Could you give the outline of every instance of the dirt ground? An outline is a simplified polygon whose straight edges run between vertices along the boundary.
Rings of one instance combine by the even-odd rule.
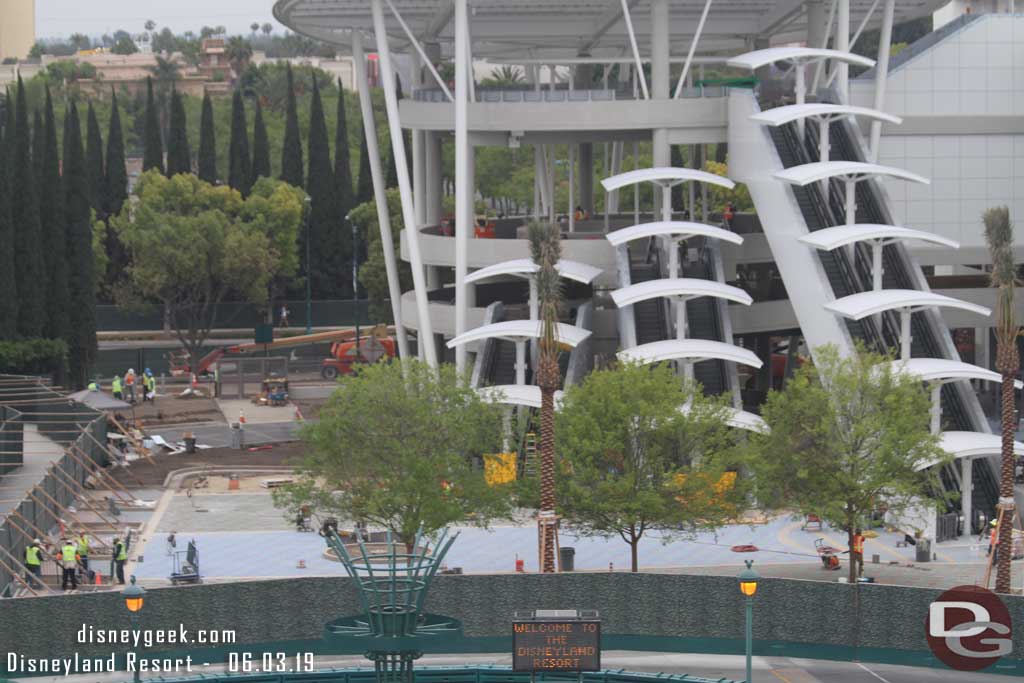
[[[183,454],[171,456],[165,455],[154,457],[152,463],[145,460],[133,461],[129,467],[130,473],[121,467],[107,470],[114,478],[127,487],[161,487],[169,472],[185,468],[208,466],[220,468],[243,467],[284,466],[297,464],[305,451],[302,442],[290,442],[266,447],[256,447],[262,450],[246,450],[240,451],[228,448],[203,449],[192,455]]]
[[[211,398],[181,398],[177,396],[171,396],[159,395],[154,402],[139,403],[135,404],[134,415],[137,423],[141,423],[142,428],[186,423],[210,421],[223,422],[224,418],[215,401]],[[127,418],[131,419],[132,410],[119,411]]]

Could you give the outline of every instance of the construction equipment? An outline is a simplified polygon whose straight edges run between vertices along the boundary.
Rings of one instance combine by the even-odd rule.
[[[273,376],[265,379],[262,383],[261,395],[253,399],[253,403],[258,405],[279,406],[283,406],[287,404],[289,396],[288,385],[288,380],[280,377]]]
[[[191,368],[188,352],[184,349],[166,354],[172,376],[186,376],[193,372],[197,375],[207,375],[215,363],[225,356],[241,355],[253,352],[327,342],[339,342],[353,339],[356,333],[352,330],[333,330],[331,331],[280,338],[269,343],[249,343],[226,346],[215,349],[200,359],[195,370]],[[385,335],[393,333],[393,327],[379,326],[385,330]]]
[[[817,538],[814,543],[815,548],[821,560],[825,570],[836,570],[840,569],[841,565],[838,554],[842,552],[840,549],[827,545],[824,538]]]
[[[371,329],[367,336],[360,336],[358,343],[353,339],[333,343],[331,349],[331,358],[324,359],[321,364],[321,375],[324,379],[331,380],[336,379],[339,375],[351,373],[357,365],[374,363],[383,360],[389,360],[397,356],[397,349],[394,337],[389,335],[394,329],[383,325],[378,325]]]
[[[187,550],[183,551],[174,551],[172,555],[172,572],[169,578],[173,586],[181,583],[203,583],[199,571],[199,558],[194,539],[189,541]]]

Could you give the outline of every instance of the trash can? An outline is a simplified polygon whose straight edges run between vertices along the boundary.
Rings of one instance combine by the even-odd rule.
[[[568,572],[574,571],[574,559],[575,551],[574,547],[561,547],[559,553],[561,571]]]
[[[244,438],[244,430],[239,423],[232,423],[231,440],[231,445],[232,449],[240,450],[245,446]]]
[[[927,562],[931,561],[931,540],[926,538],[917,539],[915,557],[915,562]]]
[[[187,433],[184,437],[183,441],[184,441],[186,453],[191,455],[196,453],[196,439],[192,433]]]
[[[239,490],[240,486],[240,482],[238,474],[231,474],[229,477],[228,486],[228,490]]]

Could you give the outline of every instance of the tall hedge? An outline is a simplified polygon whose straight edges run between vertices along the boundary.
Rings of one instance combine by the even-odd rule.
[[[43,259],[38,197],[35,185],[35,175],[30,171],[33,167],[31,155],[31,135],[25,89],[22,80],[19,75],[16,98],[14,136],[14,150],[11,187],[12,221],[14,228],[15,258],[14,268],[18,284],[18,334],[24,337],[41,337],[46,325],[46,310],[45,306],[46,284]]]

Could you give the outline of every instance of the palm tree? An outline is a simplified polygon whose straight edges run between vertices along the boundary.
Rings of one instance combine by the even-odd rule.
[[[260,26],[259,22],[253,22],[250,26],[251,32],[254,38],[256,34],[260,27]]]
[[[1014,395],[1014,382],[1019,365],[1017,345],[1018,327],[1015,320],[1014,289],[1018,284],[1013,251],[1013,227],[1010,221],[1008,208],[1004,206],[990,209],[984,213],[985,236],[991,256],[992,263],[991,284],[998,290],[996,304],[997,317],[995,330],[997,346],[996,366],[1002,376],[1001,393],[1001,421],[1002,453],[1000,487],[1002,522],[999,528],[999,544],[1002,550],[998,555],[995,591],[1001,593],[1010,593],[1012,532],[1014,517],[1014,434],[1016,430]]]
[[[541,568],[543,572],[556,572],[555,555],[555,536],[558,528],[554,525],[555,503],[555,454],[554,395],[560,384],[559,349],[556,336],[556,329],[562,297],[561,283],[556,266],[561,257],[560,231],[557,225],[534,223],[529,226],[529,237],[532,260],[539,267],[535,276],[540,318],[542,325],[539,343],[537,381],[542,397],[540,412],[541,433],[540,454],[540,515],[538,520],[541,552]]]
[[[269,36],[273,30],[273,26],[270,22],[266,22],[262,24],[261,29],[265,36]]]
[[[491,79],[495,85],[506,87],[513,86],[521,84],[524,80],[522,72],[517,66],[511,65],[503,65],[492,73]]]

